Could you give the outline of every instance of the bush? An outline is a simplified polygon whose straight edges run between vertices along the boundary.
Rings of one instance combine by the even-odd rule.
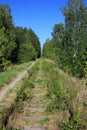
[[[3,58],[2,61],[2,63],[0,65],[0,71],[2,72],[3,71],[7,71],[8,69],[11,65],[11,61],[9,61]]]
[[[32,47],[31,43],[24,43],[26,44],[22,44],[20,48],[19,54],[18,55],[18,59],[19,63],[21,63],[28,62],[32,60],[36,60],[37,56],[36,58],[37,54],[37,53],[33,46]]]
[[[80,119],[81,110],[79,109],[77,109],[72,118],[62,125],[64,126],[60,127],[63,129],[61,130],[82,130],[80,129],[81,123],[81,117]]]

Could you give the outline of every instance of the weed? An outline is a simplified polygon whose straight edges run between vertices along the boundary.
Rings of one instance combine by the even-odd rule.
[[[29,63],[26,63],[19,65],[11,67],[11,69],[4,72],[0,73],[0,88],[4,86],[6,84],[10,83],[12,79],[16,77],[16,76],[19,72],[24,70],[26,68],[31,65],[32,62],[27,62]]]
[[[48,112],[52,112],[53,110],[60,111],[61,109],[62,115],[60,116],[64,116],[64,111],[65,112],[68,111],[68,114],[65,115],[67,117],[64,117],[64,123],[62,122],[59,123],[63,125],[64,126],[60,128],[63,130],[74,130],[81,129],[80,127],[84,125],[84,126],[86,130],[87,124],[87,123],[83,122],[87,117],[86,114],[86,105],[85,98],[83,102],[82,99],[78,99],[79,92],[83,89],[80,88],[82,87],[76,84],[78,83],[74,82],[73,82],[72,78],[59,69],[52,63],[48,62],[50,61],[44,60],[43,59],[42,68],[44,72],[44,77],[46,77],[46,83],[47,93],[46,97],[48,101],[46,107],[46,111]],[[85,115],[81,116],[79,113],[79,105],[81,109],[81,111],[85,112]],[[84,93],[81,94],[84,95]],[[63,119],[63,117],[60,118]]]
[[[42,125],[46,124],[51,120],[47,117],[46,117],[42,120],[37,121],[37,123],[41,124]]]

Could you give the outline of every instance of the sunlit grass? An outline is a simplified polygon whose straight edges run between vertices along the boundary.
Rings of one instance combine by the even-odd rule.
[[[18,73],[24,70],[31,65],[32,62],[26,62],[28,63],[24,63],[20,65],[13,66],[8,70],[5,72],[1,72],[0,75],[0,88],[4,86],[6,84],[10,83],[12,80],[13,79],[16,77]]]
[[[50,120],[48,117],[46,117],[43,119],[36,122],[39,123],[41,125],[47,124]]]
[[[84,121],[87,117],[87,108],[85,99],[87,99],[87,90],[86,86],[82,86],[80,79],[77,80],[77,78],[71,76],[65,73],[57,67],[54,63],[50,63],[49,61],[45,60],[43,60],[42,68],[44,72],[44,76],[46,77],[46,81],[47,93],[46,98],[47,96],[48,101],[46,105],[46,110],[47,112],[51,112],[56,110],[57,111],[56,115],[56,119],[61,128],[61,130],[71,130],[71,127],[74,130],[80,129],[80,127],[84,126],[85,129],[87,129],[87,123],[84,122]],[[73,115],[71,114],[73,113]],[[72,113],[71,112],[72,110]]]

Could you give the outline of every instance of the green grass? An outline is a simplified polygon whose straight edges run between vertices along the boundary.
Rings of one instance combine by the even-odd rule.
[[[43,119],[36,122],[39,123],[41,125],[47,124],[50,120],[48,117],[46,117]]]
[[[5,129],[4,127],[3,129],[3,124],[1,122],[4,116],[8,109],[11,104],[10,104],[11,102],[14,106],[14,109],[16,113],[19,113],[23,108],[23,104],[24,102],[22,101],[27,100],[29,103],[32,97],[32,93],[31,90],[34,86],[32,82],[32,78],[33,74],[32,75],[30,78],[27,74],[26,78],[25,76],[21,83],[19,83],[19,87],[17,84],[17,88],[15,92],[13,91],[15,90],[8,91],[7,93],[8,97],[9,100],[9,95],[8,94],[10,93],[14,93],[12,94],[16,93],[16,95],[14,99],[10,102],[9,103],[10,105],[9,105],[7,104],[4,108],[3,106],[0,110],[0,130],[6,130],[8,129],[7,128]],[[22,64],[19,66],[16,67],[18,68],[13,68],[14,72],[15,70],[19,70],[17,71],[18,73],[20,69],[20,72],[22,70],[23,72],[23,69],[27,68],[25,67],[29,67],[29,65],[33,62],[29,62],[31,63]],[[37,73],[37,68],[36,67],[36,64],[35,66],[31,68],[32,70],[33,68],[36,73]],[[12,128],[12,130],[14,129],[15,130],[17,129]],[[11,129],[9,127],[8,130],[9,130]],[[22,128],[18,129],[21,130],[21,129]],[[5,100],[4,102],[6,102]],[[35,68],[36,68],[36,69],[35,69],[34,68]],[[12,72],[12,69],[11,70]]]
[[[18,73],[24,70],[31,65],[32,62],[26,62],[28,63],[24,63],[20,65],[13,66],[8,70],[5,72],[1,72],[0,75],[0,88],[4,86],[5,84],[9,84],[12,80],[13,79],[17,76]]]
[[[81,127],[85,127],[86,130],[87,128],[87,123],[83,120],[87,119],[87,106],[83,104],[87,102],[83,99],[86,99],[86,91],[87,91],[86,87],[83,86],[79,84],[78,83],[75,77],[72,77],[65,73],[61,70],[54,64],[49,62],[50,61],[44,60],[43,59],[42,68],[44,72],[44,77],[45,75],[47,82],[46,80],[47,93],[46,97],[48,101],[46,105],[46,110],[47,112],[51,112],[56,110],[57,112],[57,114],[56,115],[58,124],[60,124],[61,128],[61,130],[74,130],[81,129]],[[73,117],[71,114],[71,109],[73,112]],[[79,78],[78,81],[80,82]],[[72,116],[71,117],[71,118],[68,117]],[[57,118],[60,117],[59,119]]]

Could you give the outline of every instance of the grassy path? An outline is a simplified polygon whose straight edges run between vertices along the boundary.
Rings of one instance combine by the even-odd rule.
[[[22,85],[23,81],[21,80],[26,74],[27,76],[27,70],[25,70],[21,72],[13,81],[13,82],[8,85],[7,85],[0,90],[0,130],[3,128],[1,128],[3,123],[5,123],[5,122],[9,116],[9,110],[11,109],[12,111],[16,98],[17,98],[17,94],[20,89],[20,88]],[[30,70],[32,67],[36,62],[33,62],[29,67],[29,68],[26,69]]]
[[[21,73],[29,67],[33,62],[31,61],[32,62],[28,62],[18,65],[13,65],[8,68],[7,71],[1,72],[0,73],[0,91],[9,84]]]
[[[10,117],[9,122],[9,126],[12,126],[14,128],[19,128],[17,129],[22,128],[24,130],[58,130],[58,128],[55,123],[56,123],[55,119],[55,115],[54,113],[50,114],[46,112],[46,105],[48,101],[47,102],[46,95],[47,91],[45,85],[45,79],[42,69],[42,65],[40,60],[40,62],[39,69],[37,74],[36,77],[33,82],[34,82],[34,88],[32,90],[32,97],[31,101],[28,100],[24,102],[24,106],[22,111],[19,113],[14,112],[14,114]]]
[[[24,77],[27,72],[27,70],[25,70],[19,74],[11,83],[3,88],[0,92],[0,101],[4,100],[3,99],[3,98],[7,92],[8,91],[14,87],[14,85],[15,87],[17,83]],[[36,63],[34,61],[29,68],[28,69],[28,70],[32,68],[31,67]]]
[[[22,84],[20,88],[21,88],[19,92],[16,97],[18,96],[18,100],[15,103],[14,110],[13,114],[9,117],[9,119],[8,123],[6,127],[6,130],[61,130],[72,130],[70,129],[77,130],[87,130],[87,123],[83,121],[87,119],[87,96],[86,91],[87,93],[87,87],[81,85],[73,79],[61,70],[57,68],[55,64],[54,64],[48,60],[46,60],[40,59],[35,65],[29,72],[28,70],[28,74],[26,78],[24,79]],[[3,105],[3,104],[4,103],[0,104]]]

